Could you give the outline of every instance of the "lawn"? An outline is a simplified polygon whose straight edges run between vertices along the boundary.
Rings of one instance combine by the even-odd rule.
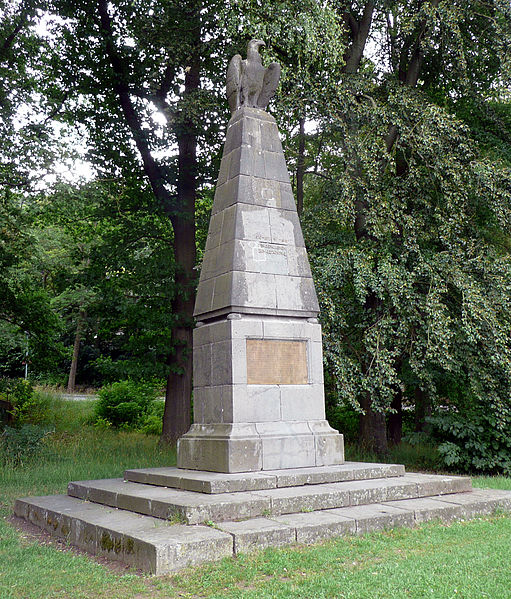
[[[298,547],[260,552],[184,571],[174,576],[155,578],[113,570],[87,557],[52,543],[42,545],[13,527],[9,521],[14,501],[19,496],[64,493],[69,480],[122,476],[124,468],[175,464],[175,454],[158,448],[157,438],[137,433],[95,429],[87,424],[92,404],[88,402],[60,402],[53,403],[56,432],[48,438],[43,453],[18,468],[3,467],[0,474],[0,599],[71,598],[161,598],[165,597],[214,598],[326,598],[375,599],[418,598],[452,599],[511,598],[511,577],[508,565],[511,561],[511,517],[502,515],[449,525],[429,524],[413,530],[405,529],[335,540],[308,547]],[[511,489],[511,479],[503,477],[491,478],[474,478],[474,485],[507,489]]]

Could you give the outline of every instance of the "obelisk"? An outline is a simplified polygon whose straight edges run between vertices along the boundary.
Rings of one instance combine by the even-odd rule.
[[[229,66],[227,90],[232,116],[228,125],[198,289],[194,314],[198,320],[193,336],[194,425],[178,442],[178,468],[233,473],[341,464],[344,460],[343,437],[325,420],[321,328],[317,320],[319,307],[276,122],[264,109],[278,84],[280,67],[274,63],[265,69],[258,51],[263,42],[254,39],[249,43],[246,61],[234,56]]]

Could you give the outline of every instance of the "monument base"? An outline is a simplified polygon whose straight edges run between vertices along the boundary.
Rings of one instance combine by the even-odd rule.
[[[228,473],[233,473],[335,465],[344,463],[343,435],[332,429],[326,420],[309,421],[224,424],[194,424],[188,433],[178,439],[178,468]]]

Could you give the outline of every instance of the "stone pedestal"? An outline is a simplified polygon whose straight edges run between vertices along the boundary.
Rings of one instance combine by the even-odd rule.
[[[319,308],[276,123],[264,110],[244,107],[236,111],[229,124],[215,197],[195,308],[195,316],[200,319],[194,332],[194,425],[178,442],[178,468],[233,473],[342,464],[344,460],[342,435],[332,429],[325,420],[321,328],[316,318]]]

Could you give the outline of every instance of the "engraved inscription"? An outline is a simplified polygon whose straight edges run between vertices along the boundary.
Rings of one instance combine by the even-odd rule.
[[[247,339],[247,384],[286,385],[308,384],[306,341],[291,341],[256,339]]]

